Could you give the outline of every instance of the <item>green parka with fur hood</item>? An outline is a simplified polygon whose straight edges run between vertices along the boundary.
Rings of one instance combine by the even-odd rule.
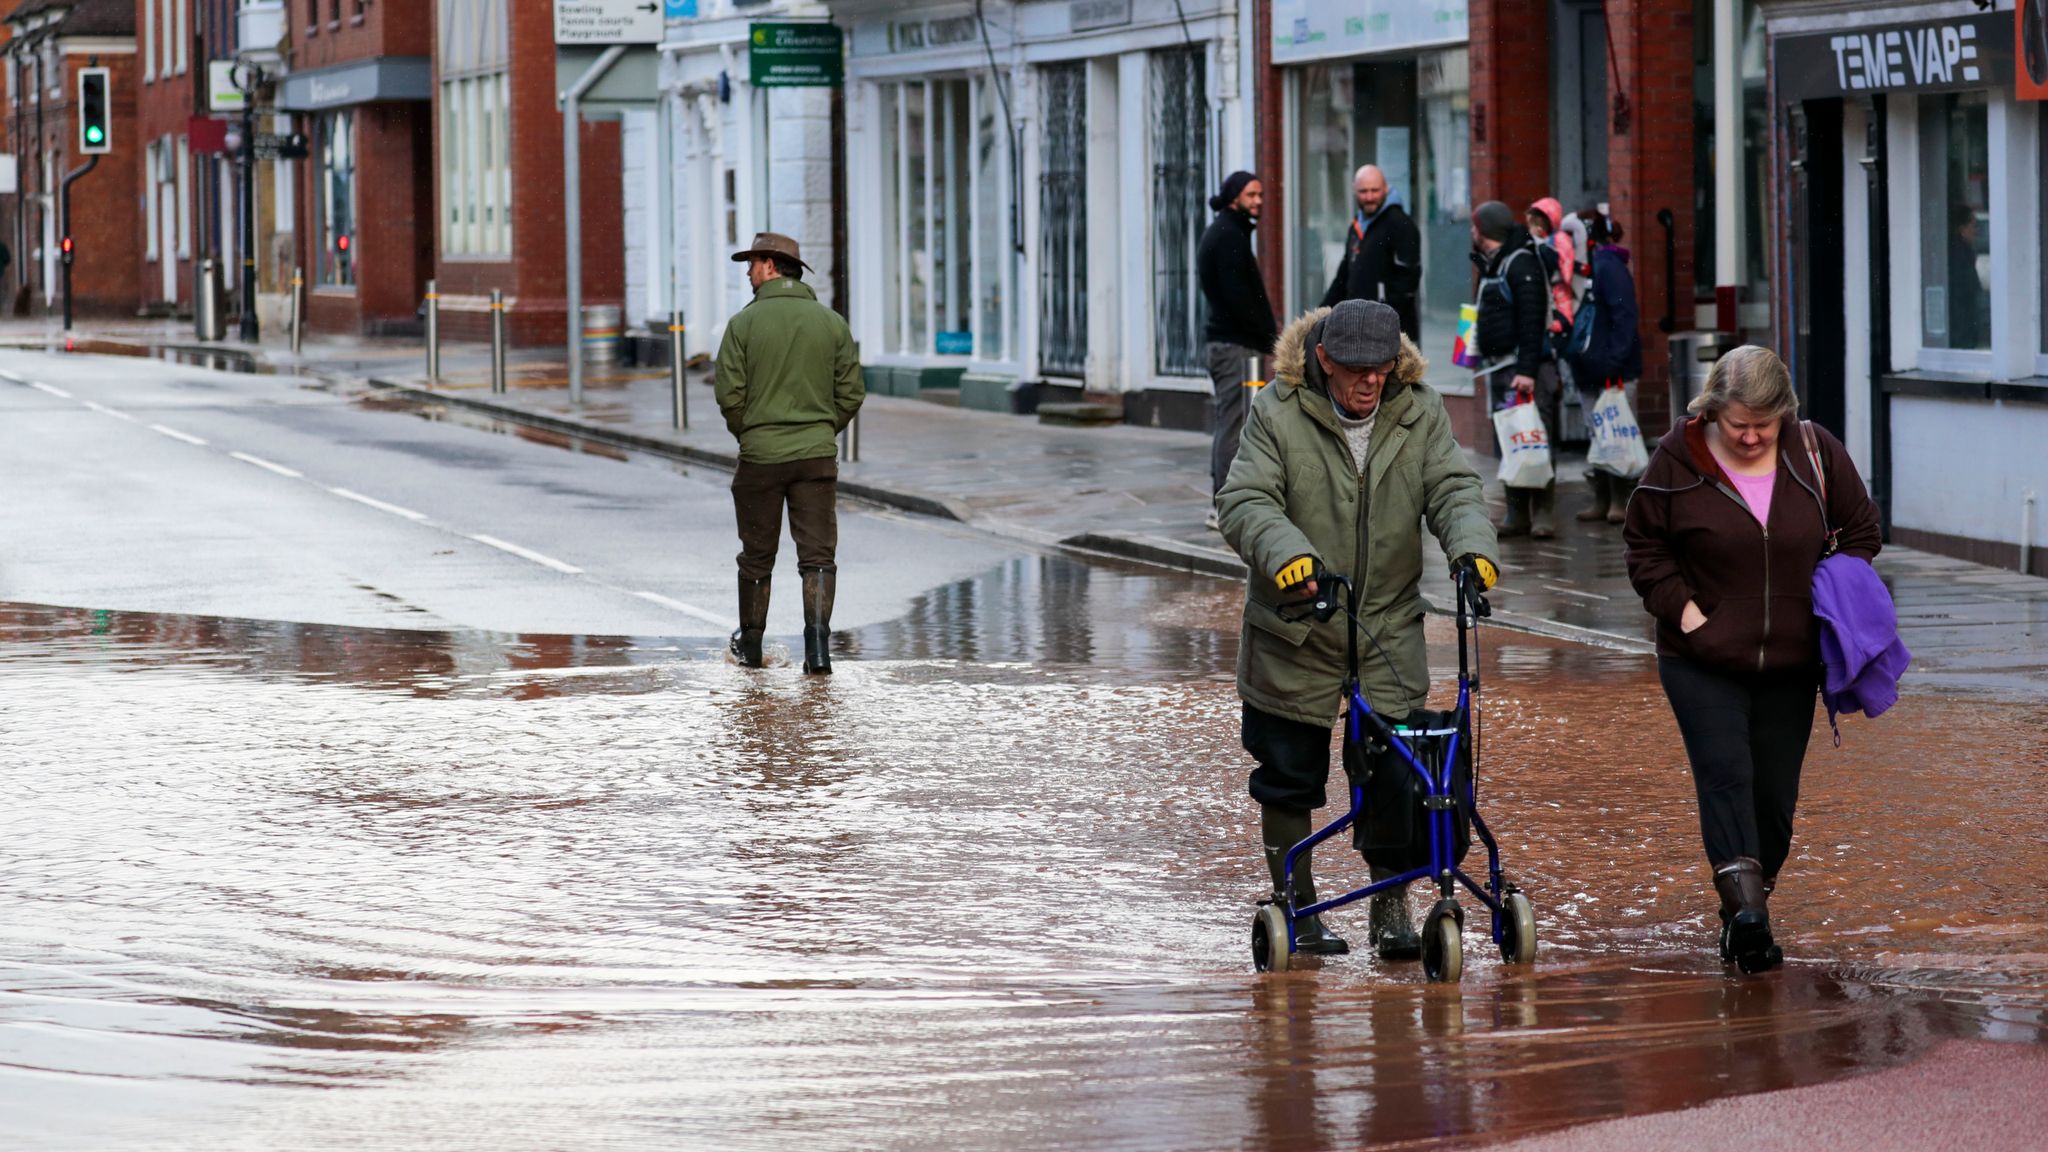
[[[1360,635],[1361,690],[1374,709],[1398,717],[1424,705],[1429,687],[1420,587],[1424,520],[1449,557],[1476,554],[1498,565],[1498,543],[1484,504],[1482,483],[1456,442],[1442,398],[1422,381],[1427,363],[1405,335],[1392,377],[1385,383],[1362,477],[1339,426],[1321,366],[1312,355],[1328,307],[1295,319],[1280,336],[1274,352],[1276,378],[1253,401],[1231,471],[1217,498],[1219,530],[1251,570],[1237,670],[1240,696],[1255,709],[1306,723],[1332,726],[1340,714],[1346,648],[1343,624],[1282,621],[1274,575],[1297,556],[1314,555],[1329,571],[1352,578],[1360,589],[1360,620],[1385,650],[1386,660]]]

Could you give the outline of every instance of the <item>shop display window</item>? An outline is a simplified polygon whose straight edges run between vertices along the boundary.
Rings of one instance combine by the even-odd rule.
[[[329,287],[353,287],[356,282],[356,233],[357,210],[355,118],[354,110],[340,110],[320,116],[319,154],[320,226],[319,284]]]
[[[880,123],[884,283],[889,286],[882,307],[887,349],[899,353],[1000,357],[1007,342],[1014,270],[1008,211],[1008,140],[996,94],[987,78],[961,78],[879,83],[877,106]]]
[[[1205,88],[1204,58],[1197,48],[1154,52],[1150,59],[1152,184],[1155,371],[1166,376],[1205,376],[1205,303],[1199,288],[1196,260],[1200,239],[1209,221],[1208,104]]]
[[[1919,126],[1922,346],[1935,349],[1990,350],[1993,336],[1989,284],[1996,223],[1989,214],[1990,148],[1986,93],[1981,91],[1921,97],[1919,105]]]
[[[1041,69],[1039,85],[1042,116],[1039,195],[1040,243],[1039,360],[1044,373],[1080,377],[1086,366],[1087,350],[1086,65],[1064,62]]]

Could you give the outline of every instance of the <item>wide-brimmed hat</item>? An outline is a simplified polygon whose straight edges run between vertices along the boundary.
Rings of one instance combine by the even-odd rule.
[[[808,271],[816,271],[801,259],[799,246],[796,240],[786,235],[770,232],[756,233],[751,247],[733,254],[732,261],[744,263],[756,258],[783,257],[796,262]]]

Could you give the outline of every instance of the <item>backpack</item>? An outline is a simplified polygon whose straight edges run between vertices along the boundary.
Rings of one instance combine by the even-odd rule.
[[[1537,261],[1545,282],[1546,315],[1544,326],[1548,354],[1555,359],[1570,329],[1563,329],[1553,290],[1558,283],[1554,248],[1549,259],[1532,240],[1509,253],[1501,262],[1495,274],[1481,278],[1477,300],[1480,319],[1475,328],[1480,331],[1487,330],[1486,317],[1489,307],[1513,309],[1513,295],[1506,279],[1508,271],[1516,259],[1526,254]]]
[[[1582,297],[1574,316],[1571,328],[1566,335],[1558,354],[1579,374],[1582,365],[1595,343],[1598,307],[1594,291],[1590,283]]]

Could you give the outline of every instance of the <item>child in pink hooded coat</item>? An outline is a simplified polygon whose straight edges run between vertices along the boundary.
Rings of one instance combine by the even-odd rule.
[[[1535,201],[1524,215],[1532,236],[1539,242],[1553,248],[1557,255],[1557,278],[1551,282],[1551,290],[1558,318],[1552,325],[1553,332],[1561,332],[1572,324],[1575,308],[1572,285],[1577,274],[1576,255],[1571,234],[1558,226],[1563,216],[1560,201],[1547,197]]]

